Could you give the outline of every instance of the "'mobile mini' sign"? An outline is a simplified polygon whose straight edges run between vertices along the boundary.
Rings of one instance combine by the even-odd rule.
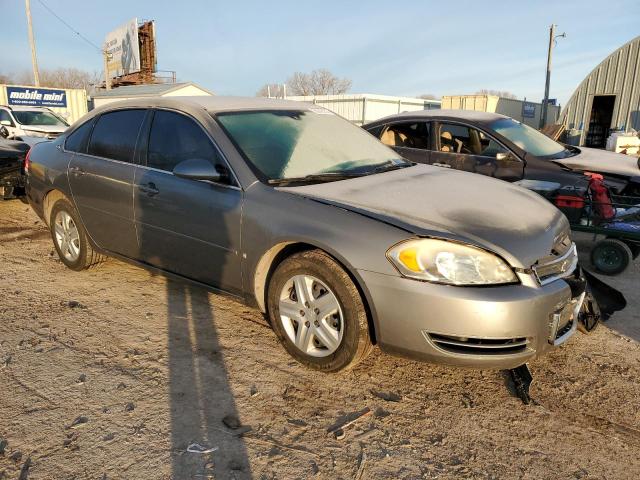
[[[6,86],[8,102],[9,105],[48,107],[67,107],[66,94],[65,90],[50,89],[46,89],[34,87],[14,87]]]

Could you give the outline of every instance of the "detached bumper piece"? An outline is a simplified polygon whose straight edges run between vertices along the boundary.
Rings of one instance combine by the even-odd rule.
[[[525,405],[529,405],[531,401],[529,391],[533,378],[533,377],[526,363],[516,368],[509,370],[509,372],[515,388],[516,394]]]

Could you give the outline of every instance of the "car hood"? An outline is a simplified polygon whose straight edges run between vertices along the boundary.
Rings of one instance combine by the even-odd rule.
[[[424,165],[416,165],[408,168],[346,180],[295,187],[278,187],[281,190],[357,212],[398,227],[419,236],[430,236],[464,241],[494,251],[510,262],[515,267],[528,268],[538,260],[549,255],[554,244],[558,237],[569,230],[568,220],[554,206],[537,194],[506,182],[475,174],[450,170]]]
[[[61,133],[65,131],[68,127],[64,126],[44,125],[22,125],[21,127],[23,131],[28,132],[52,133]]]
[[[575,170],[582,170],[597,173],[609,174],[636,177],[640,176],[640,170],[637,157],[612,152],[604,150],[590,148],[580,147],[580,153],[569,158],[555,160],[555,161]]]

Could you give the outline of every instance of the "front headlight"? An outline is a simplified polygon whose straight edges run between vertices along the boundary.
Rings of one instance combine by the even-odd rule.
[[[514,283],[518,281],[514,272],[505,261],[494,254],[473,246],[437,239],[416,239],[402,242],[391,248],[387,253],[388,258],[404,276],[416,279],[446,284],[459,285],[490,285]]]

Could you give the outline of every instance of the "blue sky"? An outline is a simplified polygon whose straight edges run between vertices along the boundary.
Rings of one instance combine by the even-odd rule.
[[[559,40],[554,56],[551,96],[566,102],[578,83],[608,54],[640,33],[640,11],[637,0],[504,2],[452,1],[447,2],[331,1],[213,1],[111,0],[107,2],[84,0],[43,0],[57,14],[96,44],[101,45],[106,33],[133,17],[155,20],[158,44],[158,69],[177,70],[178,80],[195,82],[219,94],[252,95],[266,82],[283,82],[293,72],[324,68],[353,81],[352,92],[411,96],[426,93],[438,95],[472,93],[482,88],[508,90],[522,97],[538,102],[543,94],[548,31],[550,23],[558,23],[558,32],[567,32],[567,38]],[[99,53],[66,28],[36,0],[31,1],[40,68],[73,67],[93,71],[102,70],[102,60]],[[30,69],[24,2],[20,0],[0,0],[2,19],[0,73],[18,72]]]

